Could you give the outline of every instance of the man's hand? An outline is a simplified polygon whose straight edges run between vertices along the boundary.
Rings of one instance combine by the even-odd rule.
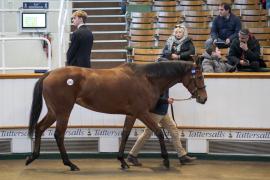
[[[173,104],[174,100],[173,98],[168,98],[168,104]]]
[[[244,50],[245,51],[249,50],[248,49],[247,43],[241,42],[240,43],[240,48]]]
[[[239,63],[243,66],[249,66],[249,61],[241,59]]]
[[[175,54],[172,54],[171,56],[173,60],[178,60],[179,59],[179,55]]]
[[[229,38],[227,38],[225,42],[226,45],[230,44],[230,42],[231,42]]]

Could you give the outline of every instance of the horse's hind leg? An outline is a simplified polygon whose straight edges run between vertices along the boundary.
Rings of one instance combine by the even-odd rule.
[[[74,164],[70,161],[65,148],[64,143],[64,137],[67,127],[68,121],[68,117],[66,118],[57,118],[57,120],[55,134],[54,134],[61,156],[64,165],[69,166],[71,171],[79,171],[80,169]]]
[[[54,116],[49,112],[48,112],[40,122],[36,125],[35,130],[35,137],[34,148],[33,153],[29,156],[27,157],[26,162],[25,164],[27,165],[29,164],[39,157],[40,153],[40,151],[41,137],[44,131],[52,125],[55,121],[56,120]]]
[[[128,139],[130,132],[133,126],[136,119],[135,117],[131,116],[126,116],[126,117],[123,129],[122,135],[121,142],[118,155],[117,159],[121,162],[121,165],[122,169],[129,168],[128,164],[125,162],[124,157],[124,151],[127,139]]]
[[[170,166],[169,159],[168,160],[168,155],[165,144],[164,137],[164,136],[161,129],[155,121],[154,121],[149,113],[148,113],[144,115],[140,119],[147,127],[153,131],[158,138],[160,143],[161,151],[161,156],[164,160],[163,161],[164,166],[167,168],[171,167]]]

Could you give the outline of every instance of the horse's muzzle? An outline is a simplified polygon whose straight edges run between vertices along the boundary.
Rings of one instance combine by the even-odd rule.
[[[198,96],[196,99],[196,103],[197,102],[201,104],[205,104],[206,100],[207,102],[207,97],[202,97]]]

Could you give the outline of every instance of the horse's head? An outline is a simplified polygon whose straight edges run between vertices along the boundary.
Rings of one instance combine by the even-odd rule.
[[[192,58],[195,59],[193,66],[190,71],[186,73],[186,75],[183,79],[183,84],[188,90],[191,93],[192,97],[192,98],[196,98],[196,101],[199,103],[203,104],[206,102],[207,98],[206,85],[205,87],[204,81],[204,77],[202,73],[202,69],[199,61],[197,56]]]

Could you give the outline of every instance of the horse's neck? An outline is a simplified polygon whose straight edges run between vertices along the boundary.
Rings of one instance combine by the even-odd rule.
[[[168,89],[181,81],[179,81],[179,76],[178,78],[163,78],[153,79],[153,82],[158,88],[161,93]]]
[[[155,87],[159,89],[161,93],[162,92],[163,92],[176,84],[180,82],[181,83],[186,74],[192,69],[193,65],[193,64],[185,62],[172,62],[170,63],[165,64],[167,63],[162,64],[162,66],[155,66],[156,69],[155,70],[159,72],[161,72],[157,75],[159,76],[151,77],[151,81],[155,84]]]

